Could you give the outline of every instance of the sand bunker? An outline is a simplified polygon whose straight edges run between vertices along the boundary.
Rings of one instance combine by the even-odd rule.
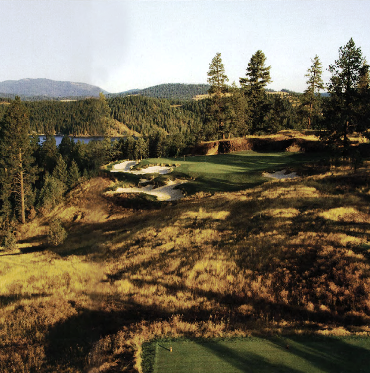
[[[272,173],[263,172],[262,176],[277,179],[292,179],[298,177],[298,175],[294,172],[287,174],[285,169],[283,170]]]
[[[171,172],[172,172],[172,168],[167,166],[151,166],[143,169],[137,170],[132,170],[132,167],[139,163],[136,161],[126,161],[121,163],[113,165],[111,172],[122,172],[131,173],[137,175],[151,174],[155,173],[162,174],[167,174]]]
[[[177,180],[173,181],[171,180],[164,186],[157,188],[151,185],[140,187],[122,188],[118,188],[114,191],[107,192],[107,194],[122,193],[143,193],[151,195],[156,196],[159,201],[172,201],[180,199],[184,197],[184,196],[181,190],[175,188],[175,187],[187,181],[183,180]],[[111,172],[123,172],[138,175],[152,174],[156,173],[161,174],[167,174],[172,172],[172,168],[167,166],[152,166],[139,170],[132,170],[132,168],[139,162],[135,161],[126,161],[121,163],[113,165]],[[141,179],[139,184],[142,184],[150,180],[146,179]]]
[[[184,197],[183,192],[179,189],[173,189],[177,186],[182,184],[186,182],[185,180],[177,180],[173,181],[169,181],[167,185],[161,187],[155,188],[151,185],[143,187],[119,188],[114,191],[107,192],[107,194],[124,193],[143,193],[151,195],[156,196],[159,201],[173,201],[178,200]]]

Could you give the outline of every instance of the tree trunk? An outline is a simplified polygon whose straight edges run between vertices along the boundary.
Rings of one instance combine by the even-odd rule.
[[[21,220],[22,224],[25,224],[25,205],[24,188],[23,171],[22,158],[22,154],[20,149],[19,153],[20,167],[20,193],[21,211]]]
[[[312,101],[310,104],[310,111],[308,119],[308,126],[311,130],[311,121],[313,106]]]

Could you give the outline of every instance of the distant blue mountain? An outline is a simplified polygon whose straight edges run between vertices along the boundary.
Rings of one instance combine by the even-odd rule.
[[[67,81],[58,81],[47,79],[23,79],[19,80],[9,80],[0,82],[0,96],[11,96],[18,95],[22,97],[34,97],[36,96],[42,98],[79,97],[98,97],[100,92],[108,93],[99,87],[83,83],[78,83]]]

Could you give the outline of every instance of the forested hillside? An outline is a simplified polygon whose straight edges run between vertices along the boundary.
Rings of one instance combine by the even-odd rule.
[[[39,134],[57,134],[80,135],[101,136],[105,134],[107,123],[109,116],[109,108],[104,98],[100,99],[91,98],[83,100],[63,102],[59,101],[42,101],[24,102],[29,112],[31,127],[31,132]]]
[[[129,95],[138,95],[150,97],[172,99],[187,100],[191,99],[197,95],[207,94],[210,86],[206,84],[192,84],[170,83],[150,87],[143,89],[139,89],[131,90],[123,92],[116,94],[110,94],[109,97],[117,97],[115,96],[123,97]]]
[[[98,99],[94,98],[74,101],[29,101],[23,102],[29,113],[31,133],[40,134],[63,134],[81,136],[104,136],[113,119],[122,123],[130,129],[145,136],[162,130],[165,135],[180,133],[188,137],[196,136],[200,132],[206,112],[206,102],[185,102],[181,105],[173,105],[170,100],[138,96],[119,97],[107,99],[103,95]],[[0,119],[5,112],[10,103],[4,101],[0,106]]]
[[[197,104],[192,105],[187,103],[183,105],[172,105],[169,100],[137,96],[131,96],[127,97],[118,97],[107,101],[111,109],[111,114],[113,118],[125,124],[130,128],[144,135],[148,135],[159,130],[164,130],[167,134],[182,133],[188,133],[199,132],[202,124],[201,119],[201,115],[202,109],[195,111],[193,107],[201,107]]]

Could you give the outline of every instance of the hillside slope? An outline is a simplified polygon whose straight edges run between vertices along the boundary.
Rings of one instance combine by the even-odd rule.
[[[79,83],[67,81],[58,81],[47,79],[22,79],[20,80],[9,80],[0,82],[0,94],[20,95],[21,96],[40,96],[57,98],[60,97],[98,97],[100,92],[106,93],[105,91],[99,87],[83,83]]]
[[[161,206],[142,203],[140,209],[124,208],[127,200],[122,196],[111,199],[101,194],[110,184],[110,180],[98,178],[81,185],[71,193],[67,202],[44,217],[39,217],[25,227],[19,250],[12,253],[0,253],[0,320],[6,331],[0,335],[0,370],[6,372],[14,370],[25,371],[91,372],[140,371],[140,356],[142,343],[154,337],[179,336],[203,337],[279,333],[319,333],[323,334],[370,333],[370,250],[369,169],[362,169],[356,175],[342,169],[321,175],[283,181],[270,181],[256,188],[239,192],[197,196]],[[54,248],[44,244],[48,221],[59,216],[69,233],[68,240],[61,246]]]
[[[192,84],[170,83],[153,86],[143,89],[137,89],[109,95],[110,96],[114,97],[118,96],[123,97],[129,95],[139,95],[149,97],[161,98],[170,99],[189,100],[199,95],[204,95],[208,93],[210,86],[206,84]]]

